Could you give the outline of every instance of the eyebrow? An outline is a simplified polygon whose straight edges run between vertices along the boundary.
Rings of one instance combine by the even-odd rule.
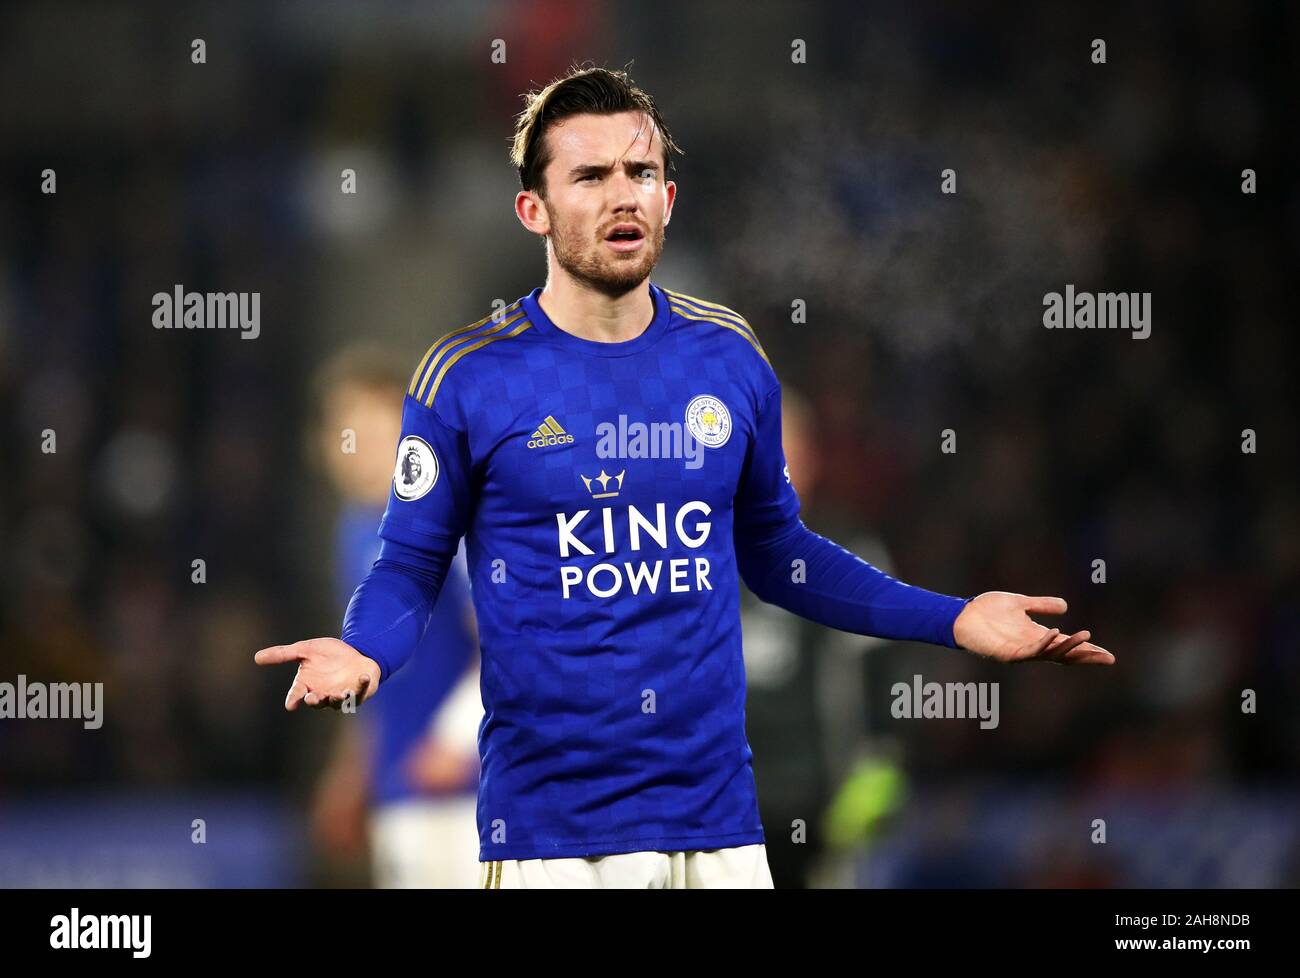
[[[569,173],[570,178],[591,174],[604,175],[613,169],[613,164],[593,164],[589,163],[576,166],[571,169]],[[628,161],[625,165],[625,169],[636,172],[640,172],[649,168],[657,172],[660,168],[659,164],[650,160],[641,160],[639,161]]]

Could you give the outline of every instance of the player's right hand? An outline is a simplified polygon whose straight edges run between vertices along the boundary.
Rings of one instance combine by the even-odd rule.
[[[298,669],[285,700],[285,710],[295,711],[301,703],[316,709],[327,707],[341,709],[351,693],[352,702],[359,705],[376,691],[380,680],[380,669],[378,664],[342,641],[332,638],[318,638],[287,645],[264,648],[255,654],[255,662],[262,666],[296,661]]]

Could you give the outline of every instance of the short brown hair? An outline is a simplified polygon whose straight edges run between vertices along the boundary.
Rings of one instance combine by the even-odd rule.
[[[409,370],[389,349],[369,344],[358,344],[338,350],[315,369],[311,379],[311,391],[317,407],[323,406],[332,392],[345,387],[357,387],[382,395],[393,395],[395,401],[400,401],[408,386]]]
[[[625,72],[596,67],[585,68],[573,66],[564,77],[553,80],[541,90],[524,94],[525,108],[517,117],[511,152],[511,162],[517,167],[521,189],[545,193],[544,172],[551,159],[545,136],[551,127],[563,119],[575,115],[588,113],[605,115],[628,111],[642,111],[652,120],[659,131],[664,151],[665,180],[675,169],[673,154],[685,154],[676,144],[652,98],[633,83]]]

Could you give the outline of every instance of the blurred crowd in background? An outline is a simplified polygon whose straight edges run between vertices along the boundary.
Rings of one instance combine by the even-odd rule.
[[[343,717],[282,711],[290,673],[253,667],[255,649],[339,630],[334,538],[348,492],[322,459],[320,365],[362,342],[412,369],[431,341],[542,284],[543,250],[514,217],[507,145],[520,96],[582,61],[623,68],[656,99],[681,146],[679,194],[656,283],[738,309],[756,329],[788,391],[787,449],[808,524],[910,583],[955,595],[996,589],[1067,597],[1063,629],[1086,628],[1119,659],[1115,669],[997,668],[952,651],[833,634],[748,603],[749,730],[777,885],[1300,885],[1300,513],[1293,291],[1300,211],[1291,123],[1300,15],[1282,5],[1142,4],[1111,15],[1053,5],[649,4],[571,2],[169,5],[34,3],[7,7],[0,35],[0,679],[105,683],[105,724],[0,720],[0,885],[51,881],[294,884],[366,881],[369,872],[306,818]],[[928,681],[999,681],[1001,724],[893,719],[890,687],[919,673]],[[1043,329],[1043,296],[1070,283],[1080,290],[1151,292],[1152,332]],[[152,328],[152,295],[186,290],[261,292],[261,335]],[[191,819],[237,811],[251,876],[223,875],[188,846]],[[394,446],[361,443],[383,470]],[[356,171],[357,194],[339,192],[344,168]],[[942,170],[955,170],[957,194],[940,193]],[[1241,193],[1245,168],[1257,171],[1258,193]],[[56,171],[57,194],[39,192],[45,169]],[[941,452],[942,430],[956,431],[957,453]]]

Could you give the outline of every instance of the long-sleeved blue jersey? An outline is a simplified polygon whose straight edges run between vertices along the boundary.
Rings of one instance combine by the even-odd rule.
[[[370,756],[370,803],[375,806],[404,802],[416,798],[459,796],[475,789],[476,778],[464,785],[437,792],[416,787],[407,768],[412,753],[429,734],[435,718],[473,661],[476,645],[468,612],[468,584],[462,561],[452,560],[425,630],[402,671],[386,681],[357,719],[365,725]],[[335,580],[345,603],[376,559],[382,542],[375,533],[380,514],[371,506],[352,503],[340,515],[335,537]]]
[[[478,806],[482,860],[544,858],[733,847],[764,842],[744,725],[745,687],[738,602],[741,576],[759,597],[827,625],[859,633],[954,646],[953,623],[966,602],[901,583],[803,526],[781,447],[780,385],[752,328],[733,310],[648,284],[655,315],[641,336],[615,344],[586,340],[557,328],[538,305],[540,288],[485,319],[450,333],[431,346],[410,381],[390,501],[380,527],[381,556],[351,599],[342,638],[378,663],[385,679],[414,649],[459,538],[466,537],[473,602],[479,622],[484,716],[479,737],[482,770]]]

